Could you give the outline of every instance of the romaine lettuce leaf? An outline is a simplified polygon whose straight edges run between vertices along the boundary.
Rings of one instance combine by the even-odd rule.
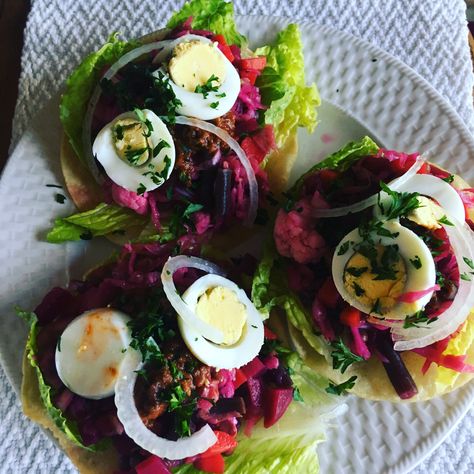
[[[296,132],[297,126],[305,127],[311,134],[316,126],[316,107],[320,105],[320,98],[316,85],[306,86],[305,82],[304,61],[300,31],[296,24],[291,24],[280,32],[274,45],[257,49],[256,54],[267,56],[267,64],[257,81],[263,103],[269,107],[264,113],[264,122],[273,125],[277,143],[280,147],[292,133]]]
[[[35,370],[37,376],[40,395],[41,399],[48,414],[54,422],[57,427],[63,432],[70,441],[79,446],[90,451],[96,451],[102,447],[102,445],[85,446],[82,442],[76,423],[68,419],[63,415],[62,411],[53,405],[52,398],[52,388],[47,384],[37,363],[37,358],[36,354],[37,350],[38,321],[36,315],[32,312],[26,312],[16,308],[18,315],[30,324],[30,330],[26,346],[26,351],[27,357],[31,365]]]
[[[139,42],[126,42],[118,40],[117,33],[111,35],[106,43],[97,51],[92,53],[84,59],[82,63],[75,69],[67,81],[67,87],[66,91],[62,97],[60,105],[60,119],[73,149],[80,159],[85,161],[82,143],[82,129],[84,118],[89,100],[96,85],[100,77],[101,72],[106,65],[110,65],[114,63],[124,54],[130,50],[138,46]]]
[[[291,194],[297,194],[306,177],[310,175],[314,172],[321,169],[336,169],[342,171],[344,171],[350,167],[355,161],[364,156],[376,154],[380,148],[370,137],[365,136],[360,141],[350,142],[342,148],[330,155],[320,162],[315,165],[303,174],[296,182],[289,192]]]
[[[308,342],[318,353],[324,354],[325,343],[323,338],[315,333],[311,321],[311,316],[304,307],[296,294],[289,290],[283,259],[279,256],[273,243],[274,242],[265,244],[263,256],[254,274],[252,285],[252,300],[258,310],[262,313],[263,317],[268,317],[270,312],[273,308],[278,307],[285,311],[288,321],[296,328],[301,331]]]
[[[245,37],[238,33],[235,25],[233,3],[220,0],[193,0],[184,4],[181,10],[173,14],[167,25],[168,28],[174,28],[191,17],[193,18],[192,23],[192,28],[200,30],[208,30],[218,34],[223,34],[228,44],[235,44],[239,46],[246,42]]]
[[[148,220],[146,217],[139,215],[128,209],[115,205],[101,203],[94,209],[62,218],[56,219],[54,226],[47,234],[47,241],[51,243],[58,243],[83,239],[87,240],[93,237],[123,231],[132,227],[139,226],[144,227]]]

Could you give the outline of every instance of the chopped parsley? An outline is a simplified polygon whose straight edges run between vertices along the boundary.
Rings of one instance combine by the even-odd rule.
[[[414,266],[415,269],[419,269],[422,267],[422,263],[420,258],[417,254],[414,259],[409,259],[410,263]]]
[[[359,297],[364,295],[365,294],[365,290],[358,284],[355,282],[353,282],[353,286],[355,293],[356,296]]]
[[[345,269],[346,272],[353,276],[358,277],[360,276],[368,270],[368,267],[349,267]]]
[[[145,193],[146,191],[146,186],[142,183],[140,183],[138,189],[137,187],[137,191],[136,191],[138,195],[141,195]]]
[[[183,213],[183,218],[187,218],[192,214],[203,209],[204,206],[201,204],[194,203],[190,203],[186,208]]]
[[[357,376],[353,376],[349,378],[349,379],[342,383],[337,385],[330,382],[328,387],[324,390],[328,393],[336,395],[341,395],[345,393],[347,389],[348,390],[354,387]]]
[[[472,279],[472,277],[467,273],[461,273],[460,278],[465,281],[471,281]]]
[[[454,176],[455,175],[451,174],[450,175],[444,178],[442,178],[442,180],[448,183],[452,183],[454,180]]]
[[[167,156],[166,155],[164,159],[165,167],[160,171],[148,171],[144,173],[143,172],[143,176],[147,176],[151,179],[154,184],[158,186],[162,185],[165,181],[168,175],[169,170],[171,165],[171,159]]]
[[[340,369],[343,374],[352,363],[363,361],[363,358],[351,352],[349,348],[345,345],[341,338],[340,339],[331,343],[332,350],[331,355],[333,362],[333,369]]]
[[[218,98],[222,98],[226,97],[226,93],[225,92],[221,92],[223,93],[216,94],[214,95]]]
[[[381,212],[387,219],[393,219],[401,217],[405,217],[412,213],[416,209],[420,207],[420,204],[418,200],[419,193],[408,193],[404,192],[400,193],[392,190],[383,182],[381,180],[380,185],[381,190],[387,193],[391,199],[390,203],[382,203],[379,194],[378,201],[378,205]]]
[[[66,200],[66,196],[62,195],[64,194],[56,193],[55,196],[55,200],[57,203],[64,204],[64,203]]]
[[[438,319],[437,317],[431,318],[428,317],[423,310],[420,310],[412,315],[406,316],[404,321],[403,328],[407,329],[412,327],[421,328],[420,324],[426,324],[428,325],[434,322]]]
[[[353,242],[349,241],[345,241],[340,247],[337,253],[338,256],[344,255],[348,250],[350,246]]]
[[[205,100],[208,96],[210,92],[217,92],[219,87],[219,85],[214,85],[211,83],[215,82],[219,82],[219,78],[213,74],[208,78],[208,79],[205,84],[201,85],[197,85],[194,92],[197,93],[202,94]]]
[[[165,148],[170,148],[170,144],[164,140],[162,138],[154,148],[153,151],[153,157],[155,157]],[[167,159],[171,161],[169,158]]]
[[[466,257],[463,257],[464,262],[472,269],[474,270],[474,262],[470,259]]]
[[[46,187],[55,188],[61,189],[64,188],[60,185],[52,184],[47,184],[45,185]]]
[[[444,276],[441,272],[437,270],[436,273],[436,284],[437,284],[441,287],[443,287],[444,286],[446,282],[446,278]]]
[[[370,312],[373,313],[378,314],[382,314],[380,302],[379,298],[377,298]]]
[[[61,335],[58,339],[57,346],[58,353],[59,352],[61,352]]]
[[[210,107],[214,109],[217,109],[218,105],[219,107],[219,102],[217,101],[218,102],[214,102],[210,103]]]
[[[444,224],[449,226],[453,226],[454,224],[450,221],[448,219],[446,215],[445,215],[439,219],[438,220],[439,223]]]
[[[297,386],[294,387],[293,395],[293,399],[296,401],[304,402],[304,400]]]

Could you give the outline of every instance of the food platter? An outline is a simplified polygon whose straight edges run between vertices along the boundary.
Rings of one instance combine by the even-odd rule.
[[[369,134],[382,145],[409,151],[431,151],[433,160],[461,175],[468,181],[474,182],[474,170],[469,165],[474,156],[474,141],[456,113],[421,77],[395,58],[363,41],[341,32],[309,23],[301,24],[308,80],[316,80],[323,100],[319,113],[320,124],[314,134],[300,133],[300,150],[294,177],[348,141]],[[60,130],[57,114],[57,100],[52,100],[31,124],[9,160],[0,182],[1,270],[0,309],[3,315],[0,325],[0,359],[15,389],[19,390],[21,350],[27,332],[22,322],[14,317],[13,306],[17,304],[31,308],[52,285],[63,284],[71,277],[80,277],[87,268],[109,254],[113,247],[104,241],[58,245],[47,244],[43,240],[49,222],[59,215],[65,215],[73,210],[69,200],[62,205],[54,201],[56,190],[45,185],[62,183],[58,161]],[[353,397],[348,398],[349,411],[328,434],[328,441],[319,447],[322,472],[406,472],[430,453],[443,439],[467,410],[474,397],[474,387],[470,384],[447,396],[429,402],[410,404],[396,404],[364,401]],[[268,43],[276,32],[286,25],[287,20],[270,17],[239,18],[240,31],[255,45]]]

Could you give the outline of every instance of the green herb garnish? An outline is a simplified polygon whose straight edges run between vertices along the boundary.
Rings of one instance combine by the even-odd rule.
[[[348,390],[354,387],[357,376],[352,376],[346,381],[342,383],[337,385],[330,382],[328,387],[324,390],[328,393],[336,395],[341,395],[345,393],[347,389]]]
[[[351,352],[349,348],[345,345],[341,338],[340,339],[331,343],[332,350],[331,355],[333,362],[333,369],[340,369],[343,374],[352,363],[363,361],[363,358]]]
[[[219,87],[219,85],[214,85],[211,83],[215,82],[219,82],[219,78],[212,74],[208,79],[205,84],[196,86],[194,93],[195,92],[201,94],[202,94],[205,100],[208,96],[210,92],[217,92]]]
[[[442,180],[448,183],[452,183],[454,180],[454,176],[455,175],[451,174],[450,175],[444,178],[442,178]]]
[[[422,263],[420,257],[416,255],[415,258],[411,259],[409,259],[410,263],[417,269],[420,269],[422,267]]]
[[[453,226],[454,224],[450,221],[448,219],[446,215],[445,215],[439,219],[438,220],[439,223],[444,224],[449,226]]]
[[[55,196],[55,200],[57,203],[64,204],[64,203],[66,200],[66,196],[62,195],[64,194],[56,193]]]
[[[345,269],[346,272],[353,276],[358,277],[360,276],[368,270],[368,267],[349,267]]]
[[[406,316],[404,321],[403,328],[407,329],[412,327],[421,328],[420,324],[427,324],[427,325],[432,323],[438,319],[437,317],[431,318],[428,317],[423,310],[419,310],[419,311],[412,315]]]
[[[381,180],[380,185],[381,190],[387,193],[391,199],[391,203],[382,203],[379,195],[379,200],[378,205],[382,214],[388,219],[393,219],[401,217],[405,217],[412,213],[416,209],[420,207],[418,199],[419,193],[408,193],[404,192],[400,193],[392,190],[383,182]]]

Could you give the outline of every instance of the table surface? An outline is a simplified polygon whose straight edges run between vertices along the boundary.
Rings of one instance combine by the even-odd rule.
[[[2,112],[0,115],[0,171],[2,170],[7,160],[11,137],[12,126],[12,122],[18,91],[18,80],[21,69],[21,55],[23,43],[23,33],[30,7],[30,0],[0,0],[0,104],[2,104]],[[456,446],[449,446],[448,447],[455,457]],[[470,36],[470,41],[471,51],[474,51],[474,42]],[[1,463],[0,464],[0,472],[2,472]],[[449,444],[450,440],[446,442]]]

